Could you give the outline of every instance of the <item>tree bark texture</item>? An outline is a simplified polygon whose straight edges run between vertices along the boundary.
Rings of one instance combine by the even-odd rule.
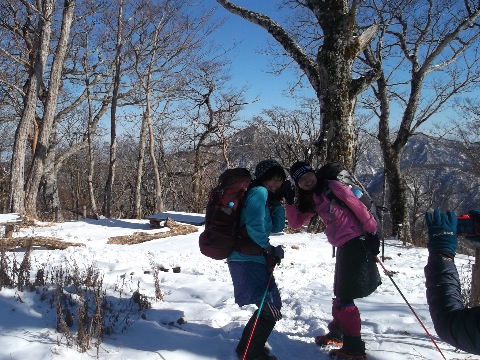
[[[43,187],[43,199],[46,207],[46,211],[54,216],[55,220],[59,221],[63,221],[63,214],[61,210],[61,205],[58,192],[58,187],[57,170],[55,162],[55,152],[54,148],[51,148],[48,153],[45,163],[44,172],[42,179]],[[55,217],[55,212],[57,214]]]

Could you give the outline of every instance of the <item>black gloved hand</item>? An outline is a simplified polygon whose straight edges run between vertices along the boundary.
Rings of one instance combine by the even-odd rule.
[[[280,264],[282,259],[284,258],[284,251],[282,247],[280,245],[276,246],[269,245],[266,249],[265,247],[265,252],[267,257],[267,261],[273,261],[274,264]]]
[[[379,254],[380,252],[380,241],[379,237],[377,233],[366,233],[365,236],[367,243],[368,250],[375,256]]]
[[[286,179],[282,184],[280,188],[273,194],[272,193],[272,198],[279,201],[284,198],[286,203],[288,204],[292,204],[294,203],[295,193],[295,188],[294,184],[292,184],[290,180]]]
[[[286,180],[282,186],[283,189],[284,187],[284,197],[286,204],[294,204],[295,198],[295,186],[290,180]]]
[[[425,216],[429,235],[429,240],[427,244],[429,252],[431,252],[443,254],[453,258],[456,252],[458,239],[457,238],[457,219],[455,213],[452,211],[447,211],[447,213],[442,213],[439,208],[436,208],[433,213],[426,212]]]

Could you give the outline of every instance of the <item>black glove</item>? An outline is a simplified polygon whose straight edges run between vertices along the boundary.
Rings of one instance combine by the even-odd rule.
[[[273,264],[280,264],[282,259],[284,258],[284,251],[282,247],[280,245],[276,246],[269,245],[266,249],[265,247],[265,253],[267,258],[267,262],[273,262]]]
[[[284,198],[286,203],[289,204],[293,204],[295,199],[295,186],[291,181],[287,179],[283,183],[279,189],[275,192],[274,196],[276,199],[280,199]]]
[[[379,254],[380,252],[380,241],[379,237],[377,233],[366,233],[365,236],[367,243],[368,250],[375,256]]]
[[[427,245],[429,252],[431,252],[443,254],[453,258],[455,255],[457,247],[457,219],[455,213],[452,211],[447,211],[447,213],[442,213],[439,208],[436,208],[433,213],[426,212],[425,216],[429,235],[429,240]]]
[[[287,180],[284,182],[285,190],[285,194],[284,196],[286,204],[294,204],[295,198],[295,186],[291,181]]]

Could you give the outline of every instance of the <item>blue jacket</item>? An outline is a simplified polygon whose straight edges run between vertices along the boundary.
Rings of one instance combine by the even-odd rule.
[[[270,233],[281,232],[285,226],[285,211],[281,204],[275,205],[271,213],[267,202],[268,196],[268,192],[266,188],[262,186],[256,186],[248,190],[245,198],[245,202],[241,214],[240,226],[245,225],[247,233],[251,239],[264,249],[269,245],[269,237]],[[263,255],[248,255],[233,251],[227,259],[227,262],[234,261],[253,261],[266,264],[266,261]]]
[[[426,293],[430,314],[437,334],[444,341],[457,348],[470,353],[480,355],[480,307],[466,308],[462,302],[461,291],[461,287],[457,271],[454,262],[443,258],[441,255],[433,253],[429,255],[428,262],[424,269],[426,280]]]

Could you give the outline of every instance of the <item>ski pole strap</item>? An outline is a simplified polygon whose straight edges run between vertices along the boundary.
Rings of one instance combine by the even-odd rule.
[[[380,264],[383,269],[385,274],[387,275],[394,285],[397,290],[400,294],[405,302],[408,306],[416,318],[418,322],[419,322],[430,339],[440,353],[442,355],[443,359],[447,360],[445,356],[437,344],[434,339],[425,326],[421,320],[407,300],[395,282],[390,274],[390,273],[385,267],[383,263],[379,260],[378,256],[375,256],[376,261]]]

